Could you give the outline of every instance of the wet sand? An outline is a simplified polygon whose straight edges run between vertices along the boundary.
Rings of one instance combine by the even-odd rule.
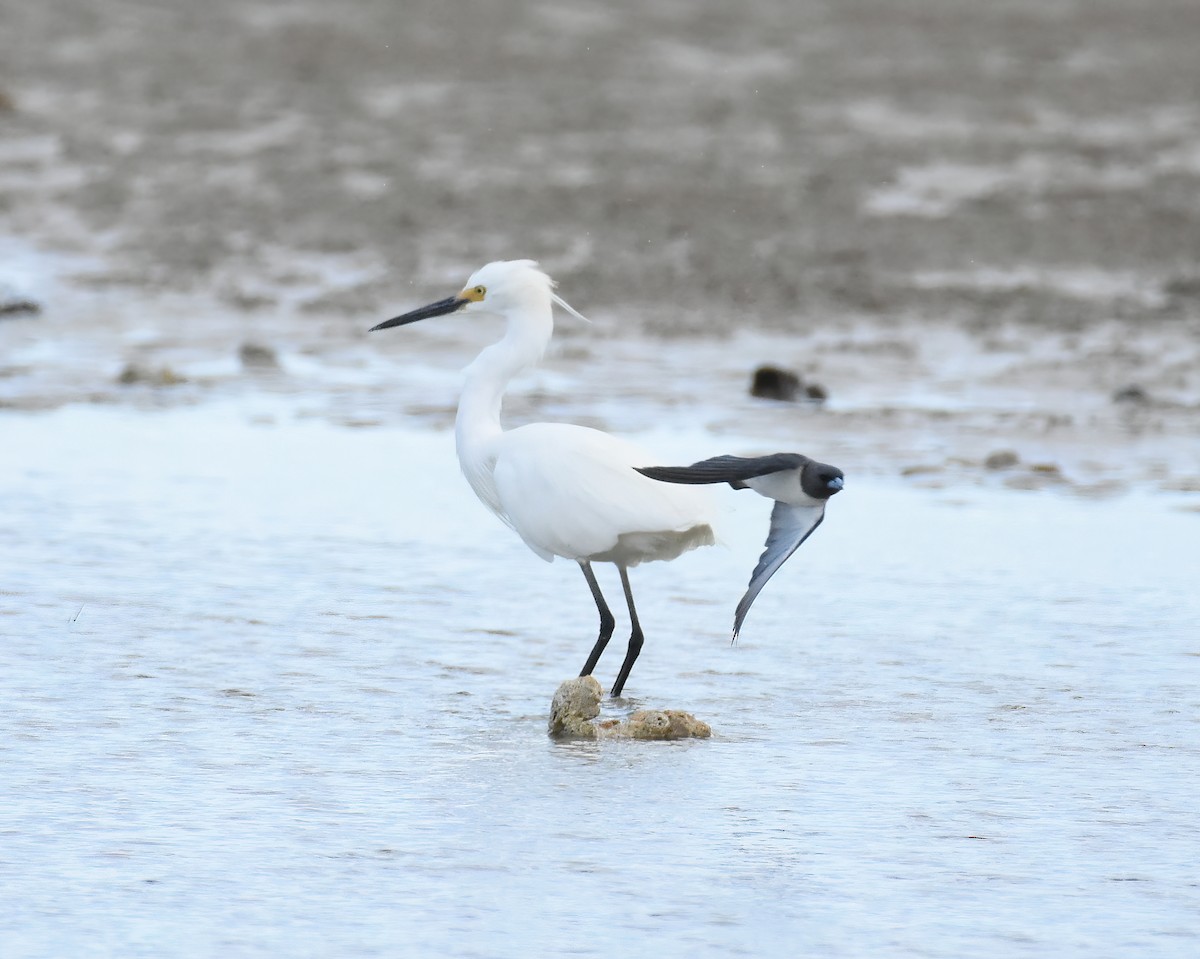
[[[711,331],[727,324],[805,328],[856,312],[890,323],[936,315],[983,327],[1010,318],[1037,328],[1087,325],[1105,317],[1195,320],[1199,303],[1200,68],[1194,55],[1200,12],[1191,0],[964,4],[950,0],[821,2],[546,4],[350,2],[332,10],[320,4],[215,1],[199,8],[183,2],[90,4],[74,0],[35,5],[4,0],[0,232],[101,258],[84,276],[97,288],[204,291],[253,318],[292,304],[314,319],[371,313],[440,290],[480,262],[519,255],[538,257],[584,302],[615,309],[641,304],[638,323],[662,331]]]

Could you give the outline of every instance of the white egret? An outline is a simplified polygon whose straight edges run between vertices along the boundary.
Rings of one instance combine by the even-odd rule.
[[[591,563],[610,562],[617,566],[630,616],[631,632],[625,657],[611,692],[619,697],[644,642],[627,570],[646,561],[674,559],[689,550],[714,543],[714,504],[707,491],[680,484],[729,483],[736,488],[750,488],[777,500],[767,547],[736,615],[734,639],[752,600],[773,573],[821,520],[825,500],[841,488],[841,471],[790,453],[755,459],[720,457],[689,467],[653,467],[654,456],[599,430],[569,424],[537,423],[503,431],[500,421],[502,398],[511,379],[541,359],[553,332],[552,304],[580,316],[554,292],[554,282],[530,260],[492,262],[476,271],[458,294],[378,324],[373,331],[457,312],[498,317],[507,321],[504,338],[485,348],[467,369],[456,418],[456,446],[461,469],[478,498],[543,559],[566,558],[578,562],[596,603],[600,619],[599,635],[580,675],[592,673],[615,628],[615,619],[602,594]]]

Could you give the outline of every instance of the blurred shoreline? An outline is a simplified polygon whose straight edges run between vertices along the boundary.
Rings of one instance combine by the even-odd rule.
[[[445,294],[488,259],[535,256],[596,327],[561,323],[555,352],[508,404],[515,423],[540,414],[635,431],[682,407],[693,422],[850,458],[864,468],[934,483],[997,451],[1058,469],[1090,490],[1109,481],[1200,488],[1200,61],[1200,6],[1181,0],[1120,3],[799,2],[610,4],[350,3],[334,13],[316,3],[115,3],[100,9],[78,0],[32,5],[0,0],[0,299],[41,308],[0,317],[0,410],[36,410],[83,402],[151,409],[259,392],[293,397],[296,411],[359,425],[399,415],[440,427],[452,411],[457,372],[492,333],[449,326],[401,338],[367,340],[363,331],[382,315]],[[830,390],[825,408],[777,408],[744,397],[751,370],[762,361],[786,365]]]
[[[3,0],[0,45],[0,235],[94,260],[73,282],[86,288],[208,293],[253,324],[259,314],[298,302],[309,315],[368,314],[453,283],[492,258],[536,257],[582,301],[631,309],[652,331],[704,333],[729,323],[803,330],[843,313],[951,319],[980,326],[1013,319],[1038,328],[1080,327],[1105,317],[1195,321],[1200,311],[1200,67],[1195,57],[1200,9],[1188,0],[1128,4],[856,0],[845,4],[802,2],[606,4],[350,2],[332,11],[320,4],[216,1],[198,8],[180,1],[95,5],[78,0],[32,5]]]

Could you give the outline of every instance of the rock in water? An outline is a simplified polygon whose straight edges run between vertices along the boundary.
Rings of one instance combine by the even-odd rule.
[[[711,736],[711,727],[688,713],[680,710],[644,710],[633,713],[623,725],[624,730],[616,733],[630,738],[670,740],[688,738],[707,738]]]
[[[597,728],[590,721],[599,715],[599,705],[602,695],[602,689],[598,681],[592,676],[583,676],[562,682],[556,691],[553,698],[549,723],[549,735],[557,737],[577,736],[592,738],[597,737]]]
[[[602,689],[598,681],[591,675],[568,680],[560,684],[554,695],[549,722],[549,735],[558,738],[625,738],[655,740],[669,740],[689,738],[707,738],[711,736],[711,727],[687,712],[676,710],[639,710],[623,721],[614,719],[595,721],[599,714]]]

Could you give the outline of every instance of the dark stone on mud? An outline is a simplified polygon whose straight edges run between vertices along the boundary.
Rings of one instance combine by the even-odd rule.
[[[128,363],[118,376],[116,381],[121,385],[175,386],[186,382],[185,378],[167,366],[160,367],[156,369],[140,366],[134,363]]]
[[[12,299],[0,299],[0,318],[14,317],[24,315],[37,315],[41,313],[41,306],[34,301],[23,298],[16,298]]]
[[[828,397],[828,392],[824,386],[816,383],[805,383],[798,374],[786,369],[767,365],[760,367],[755,371],[750,391],[752,396],[786,402],[808,401],[817,404],[825,402]]]
[[[1027,471],[1009,476],[1003,481],[1006,487],[1013,489],[1035,491],[1054,486],[1060,486],[1069,482],[1062,472],[1061,468],[1055,464],[1049,463],[1032,464]]]
[[[990,470],[1002,470],[1014,467],[1019,464],[1019,459],[1018,454],[1010,450],[1000,450],[989,454],[984,461],[985,467]]]
[[[801,379],[795,372],[772,366],[762,366],[755,370],[750,391],[752,396],[790,402],[795,401],[802,387]]]
[[[279,369],[279,364],[275,351],[269,347],[251,342],[244,342],[239,349],[239,357],[243,367],[260,370]]]
[[[1149,402],[1149,395],[1143,387],[1135,384],[1131,384],[1115,391],[1113,395],[1113,401],[1119,403],[1144,404]]]
[[[1182,299],[1200,298],[1200,275],[1189,275],[1176,277],[1164,283],[1164,292],[1170,297],[1177,300]]]

